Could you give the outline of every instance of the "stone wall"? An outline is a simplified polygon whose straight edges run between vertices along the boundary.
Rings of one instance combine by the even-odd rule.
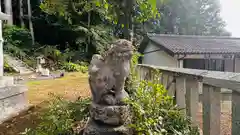
[[[13,78],[11,77],[1,77],[0,82],[0,123],[1,123],[19,114],[19,112],[20,112],[28,108],[28,102],[26,97],[27,87],[23,86],[25,85],[14,84]]]

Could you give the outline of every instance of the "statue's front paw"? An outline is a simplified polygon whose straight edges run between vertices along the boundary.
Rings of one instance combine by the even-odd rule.
[[[116,94],[117,105],[126,105],[125,101],[124,100],[129,97],[128,93],[124,90],[123,89],[120,93]]]
[[[101,104],[110,105],[115,105],[116,103],[116,98],[112,95],[106,95],[102,97],[102,101]]]

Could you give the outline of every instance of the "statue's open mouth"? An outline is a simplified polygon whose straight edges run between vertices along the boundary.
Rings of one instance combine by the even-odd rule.
[[[116,87],[115,84],[112,88],[106,89],[108,90],[108,94],[110,94],[114,96],[115,96]]]

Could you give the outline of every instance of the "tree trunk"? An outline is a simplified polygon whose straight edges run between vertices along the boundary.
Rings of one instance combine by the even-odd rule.
[[[28,7],[28,14],[29,24],[29,28],[31,33],[32,41],[32,45],[35,45],[34,30],[33,29],[32,19],[32,15],[31,4],[30,0],[27,0],[28,4],[27,3]]]
[[[91,11],[89,11],[88,14],[88,28],[90,31],[91,18]],[[89,38],[91,38],[89,34],[88,36],[88,43],[86,45],[86,50],[84,51],[88,52],[88,49],[91,42],[91,39]]]
[[[12,16],[11,17],[8,21],[7,19],[7,24],[9,25],[13,25],[13,21],[12,10],[12,0],[4,0],[5,9],[5,13]]]
[[[137,40],[136,33],[136,29],[137,29],[135,24],[134,15],[135,17],[135,12],[133,8],[133,7],[136,3],[136,1],[134,0],[132,0],[132,1],[131,5],[132,3],[131,9],[130,13],[131,12],[130,18],[131,20],[131,24],[130,24],[132,29],[132,33],[131,37],[132,45],[135,46],[136,44],[136,38]]]
[[[123,30],[124,38],[130,40],[131,38],[130,29],[132,28],[131,24],[132,26],[132,17],[133,3],[134,3],[133,0],[125,0],[124,9],[123,7],[124,11],[123,10],[124,14],[124,28]]]
[[[132,1],[130,0],[126,0],[123,2],[125,2],[124,6],[123,10],[124,9],[123,13],[124,11],[124,18],[123,22],[124,22],[123,34],[125,39],[130,39],[129,24],[129,11],[128,13],[129,8],[128,1]]]
[[[23,17],[23,0],[19,0],[19,4],[20,14],[19,13],[21,26],[23,29],[25,27]]]

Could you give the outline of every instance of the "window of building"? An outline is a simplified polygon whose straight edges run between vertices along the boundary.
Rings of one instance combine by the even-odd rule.
[[[197,69],[207,70],[218,71],[224,71],[224,60],[218,59],[185,59],[184,62],[184,68]]]

